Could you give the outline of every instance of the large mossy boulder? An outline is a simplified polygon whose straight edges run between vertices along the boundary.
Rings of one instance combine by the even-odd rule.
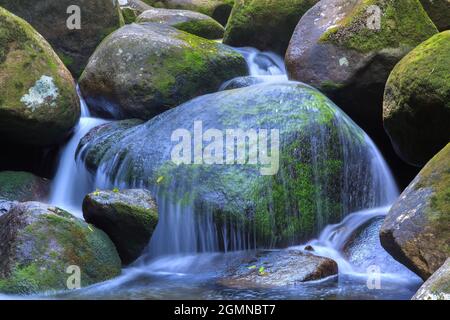
[[[179,30],[183,31],[208,39],[222,39],[224,32],[224,27],[219,23],[210,17],[206,15],[197,12],[186,10],[164,9],[151,9],[144,12],[138,17],[136,21],[137,23],[148,22],[152,22],[171,26]]]
[[[413,271],[425,280],[431,276],[450,256],[450,144],[449,144],[430,161],[403,193],[391,209],[385,220],[380,232],[381,244],[393,257]]]
[[[281,54],[284,54],[289,44],[290,39],[299,20],[319,0],[280,0],[276,1],[270,0],[236,0],[236,2],[228,22],[223,42],[235,47],[255,47],[261,50],[274,51]]]
[[[442,31],[450,29],[450,0],[420,0],[425,10],[439,30]]]
[[[117,119],[132,118],[149,119],[196,96],[216,91],[222,83],[237,76],[241,76],[247,74],[247,67],[244,59],[239,53],[224,45],[189,34],[171,27],[154,23],[126,25],[108,37],[96,50],[80,79],[80,88],[86,100],[92,111],[102,116],[109,116]]]
[[[83,215],[86,221],[94,225],[105,232],[115,244],[122,261],[126,265],[137,259],[142,253],[144,249],[148,244],[158,222],[158,213],[156,203],[150,192],[142,189],[129,189],[131,190],[97,191],[87,195],[83,202]]]
[[[159,215],[172,213],[170,203],[180,212],[195,212],[197,216],[215,220],[218,240],[236,234],[238,229],[243,232],[255,233],[257,243],[267,247],[297,243],[319,233],[327,224],[340,221],[345,214],[361,208],[380,205],[379,200],[386,197],[377,191],[383,178],[375,177],[371,168],[375,156],[363,131],[359,128],[329,100],[319,92],[310,87],[297,83],[264,84],[202,96],[164,113],[141,125],[116,122],[93,129],[81,142],[79,148],[81,155],[90,171],[100,173],[110,185],[145,186],[154,192],[159,204],[165,204]],[[219,134],[227,129],[241,129],[243,133],[252,135],[252,129],[261,134],[260,161],[234,163],[232,149],[219,151],[227,145]],[[205,163],[198,159],[191,165],[192,155],[186,148],[185,153],[179,150],[179,142],[184,141],[189,149],[195,126],[197,133],[200,125],[205,136],[204,146],[196,147],[197,152],[205,152]],[[274,140],[273,155],[270,162],[263,158],[271,153],[265,147],[264,128]],[[211,134],[217,134],[216,154],[210,145]],[[276,149],[276,135],[271,130],[279,130],[280,149]],[[186,157],[182,164],[176,159],[178,152]],[[220,164],[226,154],[230,157],[228,165]],[[231,240],[223,246],[236,249]],[[255,141],[249,140],[253,151],[256,146]],[[243,148],[246,143],[239,139],[238,145]]]
[[[383,114],[384,126],[391,139],[393,146],[400,157],[408,163],[421,167],[450,141],[450,31],[446,31],[434,36],[417,47],[400,61],[393,70],[386,85],[384,99]]]
[[[419,289],[411,300],[450,300],[450,257]]]
[[[31,24],[52,46],[65,64],[75,77],[79,76],[83,70],[89,58],[101,41],[109,34],[116,29],[120,27],[120,12],[116,1],[108,0],[22,0],[18,1],[4,0],[0,0],[0,5],[8,10],[21,17]],[[80,14],[79,20],[74,14],[78,14],[78,9]],[[80,26],[71,27],[79,21]]]
[[[174,9],[178,9],[189,10],[199,12],[207,15],[211,17],[222,24],[222,25],[226,25],[234,4],[234,0],[142,0],[152,6],[161,8]]]
[[[73,284],[69,278],[75,269],[80,271],[81,286],[86,286],[118,276],[121,272],[121,262],[114,245],[104,232],[71,215],[66,211],[36,202],[25,202],[16,205],[5,214],[0,217],[0,292],[11,294],[26,294],[69,289],[67,284]]]
[[[44,146],[60,143],[71,131],[77,122],[80,115],[80,108],[74,82],[70,73],[46,41],[25,21],[0,7],[0,141],[16,143],[25,145]]]
[[[286,62],[289,78],[309,84],[324,92],[370,135],[383,143],[386,138],[382,124],[382,105],[384,88],[390,73],[398,61],[419,44],[437,33],[437,29],[429,18],[418,0],[376,0],[372,1],[360,0],[321,0],[299,21],[286,54]]]
[[[0,199],[7,199],[7,200],[23,202],[28,201],[44,201],[48,197],[50,189],[50,180],[38,177],[31,173],[26,172],[2,171],[0,174]]]

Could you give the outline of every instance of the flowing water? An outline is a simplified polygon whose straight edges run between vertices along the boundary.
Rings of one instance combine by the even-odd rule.
[[[316,254],[334,259],[339,264],[339,276],[294,286],[270,289],[235,289],[222,286],[218,282],[226,273],[229,266],[237,263],[250,254],[253,242],[245,230],[241,230],[235,222],[229,221],[221,232],[223,244],[219,244],[218,231],[210,216],[206,214],[204,220],[198,220],[192,211],[164,197],[158,197],[160,220],[150,243],[143,256],[130,266],[124,269],[120,277],[79,290],[54,294],[44,297],[70,299],[84,298],[93,299],[111,298],[130,299],[134,298],[153,299],[409,299],[421,284],[421,280],[392,259],[381,247],[377,236],[381,220],[399,194],[391,173],[379,151],[367,135],[366,141],[370,147],[368,156],[372,162],[370,175],[373,193],[364,195],[367,199],[368,208],[348,215],[339,224],[326,226],[318,238],[302,245],[289,248],[289,250],[304,250],[305,245],[312,245]],[[81,98],[83,113],[75,133],[62,153],[58,170],[52,188],[51,203],[67,209],[77,215],[81,215],[80,209],[83,196],[94,189],[118,186],[122,188],[140,186],[111,181],[106,167],[100,168],[94,178],[84,167],[81,158],[75,158],[77,146],[80,140],[89,130],[106,121],[90,117],[86,106]],[[241,52],[247,60],[251,76],[259,78],[263,82],[287,81],[283,59],[272,53],[264,53],[252,48],[236,49]],[[368,278],[379,275],[381,286],[371,290],[367,284]],[[363,239],[362,243],[354,239],[354,248],[346,248],[346,244],[356,235]],[[351,172],[349,170],[347,190],[352,190]],[[358,162],[349,155],[343,155],[348,163]],[[343,198],[343,205],[350,207],[351,199]],[[327,209],[318,206],[318,211]],[[226,252],[217,252],[220,247]]]

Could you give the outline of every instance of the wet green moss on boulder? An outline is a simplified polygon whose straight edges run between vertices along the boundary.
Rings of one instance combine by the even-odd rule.
[[[277,1],[267,0],[237,0],[227,25],[224,39],[224,43],[237,47],[242,47],[246,46],[255,47],[261,50],[268,50],[277,52],[283,54],[286,50],[293,32],[299,20],[319,0],[281,0]]]
[[[344,181],[359,181],[361,172],[370,174],[363,181],[373,181],[370,171],[371,158],[364,133],[334,106],[331,101],[315,90],[298,83],[259,84],[249,87],[221,92],[196,98],[145,123],[125,130],[112,126],[103,132],[95,130],[81,141],[82,157],[89,169],[95,172],[100,167],[109,169],[105,173],[111,181],[120,182],[133,186],[147,186],[162,203],[180,205],[181,210],[191,210],[201,217],[213,219],[217,226],[218,238],[225,238],[235,232],[246,234],[260,246],[267,247],[283,246],[307,239],[316,234],[327,224],[340,221],[345,214],[369,205],[367,199],[359,195],[360,190],[351,187]],[[262,175],[261,170],[266,165],[256,164],[225,165],[215,164],[175,164],[171,157],[172,148],[177,144],[169,139],[175,130],[183,128],[192,133],[195,121],[202,121],[203,132],[212,128],[222,130],[233,128],[243,130],[280,129],[280,161],[273,163],[274,175]],[[225,249],[237,249],[230,240]],[[348,195],[349,202],[342,202],[342,194]],[[344,154],[351,155],[352,160],[344,161]]]
[[[86,286],[118,276],[121,271],[120,259],[113,244],[106,234],[63,210],[36,202],[24,202],[16,205],[7,213],[0,217],[0,292],[10,294],[28,294],[49,291],[66,290],[69,276],[72,274],[66,272],[70,266],[78,266],[81,277],[81,286]]]
[[[392,72],[387,83],[384,96],[384,126],[397,152],[405,161],[417,166],[422,166],[449,142],[450,132],[450,31],[446,31],[434,36],[420,45],[401,60]]]
[[[0,7],[0,139],[9,142],[31,145],[46,146],[59,143],[70,133],[78,120],[80,113],[79,101],[75,89],[75,84],[69,72],[47,42],[28,23]]]
[[[107,233],[116,246],[122,261],[126,265],[137,259],[142,253],[149,242],[158,222],[158,212],[156,203],[149,191],[139,189],[121,190],[117,190],[110,191],[96,191],[87,195],[83,202],[83,213],[86,221],[93,224]]]
[[[18,201],[22,202],[27,201],[36,201],[45,200],[48,195],[50,187],[50,181],[46,179],[38,177],[30,173],[26,172],[2,171],[0,174],[0,199],[5,199],[13,201]]]
[[[115,32],[102,43],[96,51],[80,79],[80,85],[83,95],[93,111],[100,115],[112,117],[119,119],[132,118],[149,119],[196,96],[216,91],[224,81],[246,74],[247,68],[244,58],[230,47],[183,32],[171,27],[154,23],[128,25]]]

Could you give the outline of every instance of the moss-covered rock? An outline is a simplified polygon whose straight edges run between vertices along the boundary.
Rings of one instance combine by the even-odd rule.
[[[450,300],[450,258],[448,258],[444,264],[422,285],[412,299],[413,300]]]
[[[95,52],[80,79],[80,87],[83,94],[92,111],[100,115],[112,117],[117,119],[130,118],[150,119],[156,115],[196,96],[216,91],[224,81],[247,74],[247,67],[245,61],[241,54],[224,45],[189,34],[171,27],[154,23],[127,25],[115,32],[104,41]]]
[[[4,199],[21,202],[30,201],[43,201],[48,197],[50,186],[50,181],[46,179],[38,177],[30,173],[26,172],[2,171],[4,172],[0,172],[0,199]]]
[[[120,26],[120,12],[116,1],[106,0],[22,0],[18,1],[0,0],[0,5],[8,10],[21,17],[31,24],[39,33],[43,35],[52,46],[65,64],[75,77],[79,76],[83,70],[90,56],[101,41],[105,37]],[[73,23],[71,16],[77,12],[73,8],[74,5],[79,8],[81,16],[81,29],[68,28],[67,22]],[[70,13],[67,13],[69,8],[73,9]]]
[[[114,245],[105,233],[66,212],[66,211],[36,202],[26,202],[15,205],[8,213],[0,216],[0,292],[11,294],[25,294],[68,289],[67,284],[73,270],[68,267],[75,266],[79,268],[81,279],[81,286],[86,286],[112,278],[119,275],[121,271],[120,259]]]
[[[45,146],[59,143],[69,134],[77,122],[80,115],[80,106],[72,76],[47,42],[25,21],[0,7],[0,140],[28,145]]]
[[[221,39],[224,33],[224,29],[222,25],[210,17],[206,15],[197,12],[186,10],[164,9],[158,9],[154,8],[146,11],[137,18],[137,23],[150,22],[158,23],[171,26],[179,30],[183,31],[208,39]]]
[[[425,280],[431,276],[446,260],[450,255],[450,143],[436,155],[422,170],[419,174],[403,193],[391,209],[383,224],[380,235],[382,245],[394,258],[409,268]]]
[[[383,116],[385,130],[389,135],[396,151],[406,162],[421,167],[450,141],[450,31],[446,31],[434,36],[417,47],[400,61],[393,70],[386,85],[383,106],[384,112]]]
[[[390,73],[398,61],[419,44],[437,33],[437,29],[429,18],[418,0],[322,0],[304,15],[297,26],[290,43],[286,56],[286,65],[290,79],[294,79],[313,86],[324,92],[372,136],[385,140],[385,134],[381,121],[383,94],[385,85]]]
[[[143,1],[152,6],[160,8],[189,10],[199,12],[207,15],[211,17],[222,24],[222,25],[226,25],[234,4],[234,0],[145,0]]]
[[[149,191],[140,189],[120,190],[116,190],[110,191],[96,191],[86,196],[83,202],[83,214],[86,221],[94,225],[105,232],[115,244],[123,264],[129,264],[138,258],[148,244],[158,222],[158,212],[156,203]]]
[[[153,9],[153,8],[144,2],[139,0],[128,0],[127,4],[120,7],[120,8],[122,15],[124,24],[130,24],[135,22],[139,15],[140,15],[145,11]]]
[[[270,0],[236,0],[236,2],[228,22],[223,42],[236,47],[244,47],[246,46],[255,47],[261,50],[265,50],[274,51],[284,55],[287,48],[293,32],[299,20],[319,0],[280,0],[276,1]]]
[[[425,10],[439,30],[442,31],[450,29],[450,0],[420,0]]]
[[[96,129],[82,140],[80,147],[85,164],[93,172],[99,171],[110,180],[111,185],[145,186],[157,196],[160,207],[168,209],[172,203],[182,212],[184,207],[202,218],[212,216],[217,226],[217,239],[223,239],[239,231],[254,234],[257,244],[268,247],[292,244],[307,239],[321,231],[326,224],[339,222],[344,215],[355,210],[381,204],[377,200],[385,198],[376,191],[379,177],[375,177],[371,168],[373,155],[362,130],[357,127],[329,100],[316,90],[298,83],[279,83],[275,84],[264,84],[202,96],[164,113],[144,124],[125,129],[119,127],[117,123]],[[171,154],[177,142],[171,140],[173,133],[182,128],[193,134],[194,121],[202,121],[203,132],[209,129],[225,130],[233,128],[246,130],[280,129],[280,153],[274,151],[272,171],[262,175],[261,170],[270,166],[260,164],[210,164],[204,163],[176,165]],[[230,240],[223,249],[238,249]],[[201,150],[206,150],[207,143],[206,139]],[[261,153],[266,148],[261,144]],[[365,187],[358,185],[359,180]]]

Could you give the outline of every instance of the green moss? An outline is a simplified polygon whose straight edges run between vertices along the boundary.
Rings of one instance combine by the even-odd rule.
[[[36,192],[38,193],[37,196],[41,196],[45,191],[46,187],[46,182],[42,179],[30,173],[26,172],[4,171],[0,173],[0,200],[1,198],[13,201],[26,201],[35,200]],[[41,193],[39,189],[43,189]]]
[[[208,39],[219,39],[223,37],[224,32],[224,28],[217,22],[211,19],[206,19],[202,20],[194,20],[173,25],[173,27],[186,32]]]
[[[131,8],[127,7],[121,9],[121,13],[123,17],[123,20],[124,24],[130,24],[135,22],[137,17],[136,12],[136,11]]]
[[[351,13],[337,26],[330,29],[322,35],[321,41],[335,43],[340,46],[362,52],[367,52],[381,50],[389,48],[413,48],[423,41],[435,34],[437,29],[429,18],[418,0],[360,0]],[[366,10],[374,4],[380,8],[382,13],[381,20],[381,28],[378,30],[374,30],[367,27],[367,22],[370,15]]]

